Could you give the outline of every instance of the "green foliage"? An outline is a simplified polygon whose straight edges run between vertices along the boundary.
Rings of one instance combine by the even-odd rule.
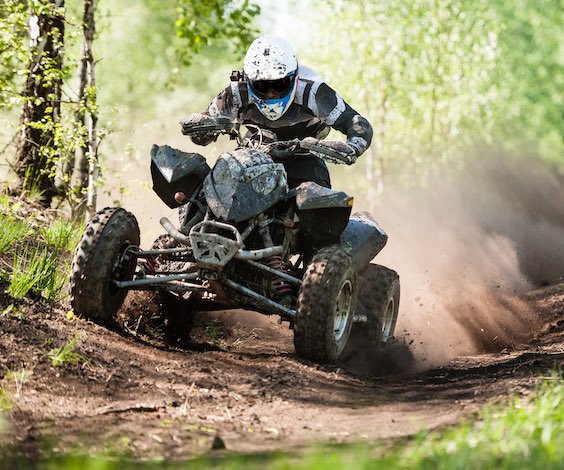
[[[19,0],[4,0],[0,6],[0,107],[6,106],[11,107],[15,105],[20,105],[19,94],[25,75],[25,70],[24,66],[29,52],[27,48],[28,40],[27,28],[28,22],[28,11],[26,2]]]
[[[547,158],[559,164],[564,170],[564,119],[562,119],[564,98],[564,55],[561,50],[564,39],[564,31],[562,27],[562,2],[555,0],[521,0],[517,2],[505,0],[491,3],[499,22],[499,44],[498,64],[492,81],[500,99],[495,103],[496,133],[514,150],[526,145]]]
[[[146,0],[135,2],[124,0],[101,0],[99,5],[100,17],[98,23],[100,32],[96,47],[105,58],[97,66],[100,101],[106,108],[117,104],[119,127],[129,130],[156,116],[162,119],[163,109],[170,110],[170,102],[163,102],[176,86],[210,93],[205,99],[207,104],[218,90],[214,85],[212,75],[229,59],[241,57],[253,33],[251,18],[257,15],[258,7],[249,2],[220,0],[216,2],[179,0]]]
[[[58,367],[67,364],[75,364],[79,362],[85,363],[89,364],[89,360],[82,355],[74,351],[76,343],[82,334],[78,331],[75,336],[64,346],[57,348],[53,348],[48,352],[48,356],[51,362],[54,367]]]
[[[259,6],[247,0],[236,1],[230,0],[221,0],[213,2],[206,0],[176,0],[177,19],[175,23],[176,27],[176,35],[181,39],[180,48],[180,57],[186,61],[193,54],[201,51],[203,47],[219,39],[228,39],[240,53],[244,52],[255,36],[257,31],[252,28],[252,21],[260,12]]]
[[[370,172],[401,174],[408,182],[425,175],[429,168],[444,164],[461,164],[461,155],[477,144],[490,143],[500,140],[515,148],[528,144],[535,146],[545,157],[563,159],[562,137],[564,131],[561,110],[563,84],[562,61],[559,46],[563,39],[558,2],[525,0],[519,2],[475,0],[460,2],[453,0],[401,0],[396,2],[363,0],[352,2],[335,0],[319,6],[317,42],[323,46],[304,56],[313,65],[319,65],[328,80],[348,101],[372,122],[375,132],[372,151],[378,162]]]
[[[99,108],[96,87],[88,87],[80,102],[69,83],[82,57],[76,46],[82,33],[81,6],[74,2],[67,2],[64,8],[57,7],[54,0],[4,0],[0,6],[0,107],[22,106],[28,116],[21,122],[26,131],[24,142],[32,146],[18,158],[31,172],[17,170],[26,188],[38,183],[44,188],[57,177],[57,187],[67,195],[71,205],[76,205],[83,197],[84,188],[71,188],[70,177],[76,155],[86,149],[87,133],[82,120],[76,118],[85,114],[101,117],[96,135],[100,141],[112,128],[109,122],[109,107],[118,104],[125,114],[124,104],[139,108],[153,104],[152,95],[170,89],[181,69],[178,65],[190,63],[196,53],[213,44],[220,50],[229,43],[241,53],[252,38],[252,21],[260,9],[247,0],[223,0],[214,2],[185,0],[145,0],[137,2],[114,1],[106,3],[102,0],[98,8],[102,13],[97,30],[100,37],[95,46],[105,51],[100,63],[102,88],[106,85],[110,91],[110,99],[104,102],[107,108]],[[36,31],[45,36],[30,41]],[[47,202],[53,196],[50,188],[45,195]],[[64,19],[64,29],[55,25],[60,19]],[[25,155],[36,153],[30,161]],[[114,7],[117,15],[107,11]]]

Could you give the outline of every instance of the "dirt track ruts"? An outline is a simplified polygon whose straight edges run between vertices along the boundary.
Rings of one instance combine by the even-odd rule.
[[[555,366],[564,366],[564,284],[531,293],[530,300],[536,307],[544,327],[532,336],[530,344],[497,353],[459,358],[446,365],[421,372],[409,372],[409,361],[399,361],[393,353],[382,357],[388,366],[384,375],[360,373],[333,366],[320,366],[294,356],[291,330],[272,319],[248,312],[200,314],[192,340],[184,345],[167,343],[162,338],[133,334],[122,326],[111,331],[86,321],[67,319],[65,311],[28,303],[26,321],[8,316],[1,317],[0,372],[3,377],[7,370],[31,369],[33,374],[14,399],[15,404],[8,415],[12,430],[4,435],[3,440],[17,446],[30,456],[36,455],[45,440],[52,440],[58,450],[86,449],[90,452],[109,450],[127,451],[139,456],[163,456],[169,458],[184,458],[208,451],[217,435],[231,451],[259,451],[300,446],[319,441],[341,442],[394,438],[456,422],[478,410],[487,402],[506,399],[509,394],[527,394],[539,376]],[[51,348],[67,343],[78,330],[81,334],[76,351],[89,360],[54,368],[46,354]],[[138,315],[144,303],[132,299],[127,308]],[[10,384],[4,379],[3,386],[10,390]]]

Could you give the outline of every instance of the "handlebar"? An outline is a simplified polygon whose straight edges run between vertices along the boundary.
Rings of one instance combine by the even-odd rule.
[[[199,114],[190,116],[181,122],[183,134],[189,136],[207,134],[226,134],[237,140],[239,145],[260,148],[274,158],[281,159],[302,155],[306,153],[314,155],[330,163],[343,164],[351,164],[350,156],[322,144],[315,139],[276,141],[274,133],[270,132],[271,136],[263,136],[264,131],[253,125],[245,126],[257,130],[250,138],[242,138],[240,130],[240,124],[233,122],[225,116],[211,116]]]
[[[210,124],[208,125],[201,125],[183,129],[183,134],[186,135],[198,134],[212,132],[230,134],[235,130],[233,124],[226,125],[222,124]]]
[[[350,164],[349,156],[343,154],[318,142],[310,142],[297,139],[287,141],[278,141],[268,145],[265,151],[275,158],[291,158],[295,156],[303,155],[306,153],[310,153],[328,162],[338,164]]]

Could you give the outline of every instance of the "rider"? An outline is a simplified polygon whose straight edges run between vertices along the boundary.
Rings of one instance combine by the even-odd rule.
[[[348,164],[352,164],[370,145],[373,133],[370,123],[351,107],[314,71],[308,67],[298,64],[294,50],[290,43],[281,37],[267,35],[257,39],[250,45],[244,60],[244,73],[234,72],[229,86],[220,93],[200,117],[221,115],[242,124],[251,124],[275,133],[278,140],[303,139],[309,137],[323,140],[328,134],[331,127],[347,135],[347,142],[332,140],[320,142],[324,146],[331,148],[347,158]],[[283,163],[287,171],[289,187],[295,187],[306,181],[313,181],[325,187],[330,187],[330,176],[324,161],[309,153],[294,159],[284,159]],[[205,146],[218,138],[218,133],[191,135],[192,142]]]

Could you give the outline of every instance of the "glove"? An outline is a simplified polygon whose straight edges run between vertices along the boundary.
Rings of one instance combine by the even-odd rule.
[[[327,141],[319,141],[317,145],[321,147],[325,147],[334,151],[340,154],[344,159],[346,164],[351,165],[356,162],[357,156],[354,148],[347,143],[341,141],[335,140],[329,140]],[[315,150],[311,152],[315,154]]]
[[[276,158],[280,158],[289,157],[295,154],[299,144],[298,139],[293,141],[280,141],[270,144],[268,152],[271,157]]]
[[[319,139],[318,139],[314,137],[307,137],[300,141],[304,144],[308,145],[316,145],[320,142]]]
[[[207,114],[196,113],[190,114],[180,120],[180,125],[182,128],[182,133],[185,135],[190,135],[195,133],[192,129],[205,126],[215,126],[220,127],[222,131],[228,132],[233,126],[233,124],[229,118],[225,116],[215,115],[217,116],[211,116]],[[219,130],[210,132],[215,134],[221,132]]]
[[[214,132],[201,132],[199,133],[191,133],[189,136],[193,143],[197,145],[205,146],[211,143],[216,141],[220,133]]]

